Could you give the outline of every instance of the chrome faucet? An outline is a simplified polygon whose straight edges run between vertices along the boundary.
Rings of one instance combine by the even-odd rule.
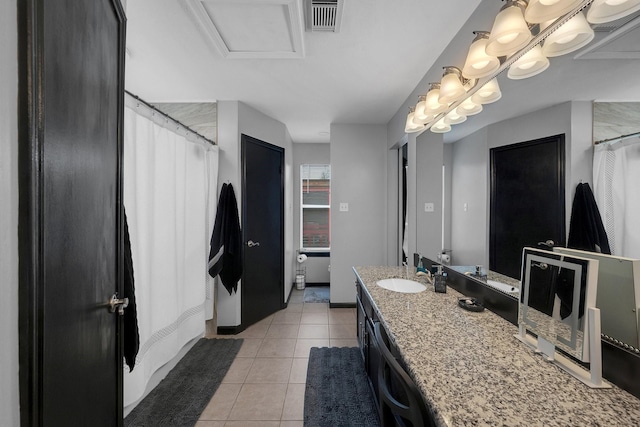
[[[406,261],[402,263],[405,268],[405,278],[408,279],[409,279],[409,266],[407,262]]]

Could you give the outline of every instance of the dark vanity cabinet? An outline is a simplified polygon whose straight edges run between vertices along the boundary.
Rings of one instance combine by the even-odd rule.
[[[375,338],[374,327],[374,323],[379,321],[375,312],[370,298],[362,288],[358,281],[356,281],[357,297],[357,336],[360,349],[362,353],[365,367],[377,404],[378,404],[378,371],[380,363],[380,352],[378,348],[378,344]]]

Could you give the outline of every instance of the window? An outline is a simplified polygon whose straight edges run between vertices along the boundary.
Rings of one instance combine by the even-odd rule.
[[[301,181],[301,248],[314,251],[330,250],[330,182],[331,172],[330,165],[319,165],[303,164],[300,171]]]

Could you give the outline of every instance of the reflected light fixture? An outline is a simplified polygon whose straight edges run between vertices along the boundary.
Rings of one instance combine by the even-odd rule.
[[[467,93],[463,85],[462,78],[462,74],[459,68],[452,66],[447,66],[443,69],[445,70],[440,84],[440,91],[438,101],[441,104],[449,104],[458,100]]]
[[[496,17],[487,43],[486,50],[486,54],[497,57],[509,55],[525,47],[533,37],[527,23],[524,18],[523,13],[528,3],[524,0],[507,0]]]
[[[444,118],[442,119],[441,119],[432,126],[431,126],[430,130],[435,133],[445,133],[451,131],[451,126],[448,124],[444,122]]]
[[[582,48],[593,40],[594,36],[594,32],[581,11],[572,18],[548,36],[543,43],[542,48],[543,54],[548,57],[554,57],[564,55]],[[549,26],[554,21],[550,21],[540,24],[541,31]]]
[[[495,102],[500,99],[502,95],[496,78],[494,78],[481,87],[476,93],[472,95],[471,99],[473,103],[480,104],[487,104]]]
[[[409,113],[407,117],[405,128],[405,132],[407,133],[411,133],[420,131],[424,129],[425,127],[423,124],[419,123],[415,123],[414,119],[415,107],[411,106],[410,108],[409,106]]]
[[[549,67],[550,63],[547,57],[543,53],[541,45],[536,45],[517,60],[510,66],[507,75],[510,79],[525,79],[536,75],[544,71]]]
[[[439,102],[440,92],[440,83],[430,83],[430,89],[427,93],[426,97],[426,101],[425,113],[434,117],[439,114],[444,112],[448,106],[447,104],[442,104]]]
[[[474,33],[476,36],[471,45],[462,71],[463,76],[467,78],[480,78],[485,77],[495,72],[500,66],[500,61],[497,57],[488,55],[486,52],[486,48],[490,33],[485,31],[475,31]]]
[[[455,112],[461,115],[468,116],[477,114],[481,112],[483,108],[481,104],[476,104],[478,103],[473,102],[472,98],[468,98],[460,104],[456,109]]]
[[[419,102],[416,104],[413,121],[418,124],[425,124],[433,120],[434,116],[432,114],[428,114],[426,110],[426,95],[420,95],[419,98]]]
[[[529,3],[526,8],[524,14],[525,20],[530,23],[542,23],[550,20],[554,20],[564,15],[572,10],[580,4],[582,0],[529,0]]]
[[[467,119],[466,115],[458,114],[457,109],[451,111],[443,118],[443,122],[446,124],[453,125],[461,123],[467,120]]]
[[[587,21],[594,24],[600,24],[616,20],[622,18],[640,10],[640,0],[594,0],[587,13]]]

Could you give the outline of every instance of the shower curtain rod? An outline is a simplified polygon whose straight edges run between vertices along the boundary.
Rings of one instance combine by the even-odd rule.
[[[635,132],[630,134],[624,135],[622,135],[618,137],[606,139],[594,142],[594,146],[602,143],[613,142],[617,142],[626,139],[638,136],[640,136],[640,132]]]
[[[176,119],[163,112],[156,107],[150,104],[139,97],[130,92],[125,89],[125,93],[132,97],[137,101],[143,104],[147,107],[160,115],[166,119],[171,121],[177,125],[192,133],[215,147],[217,144],[213,141],[202,135],[191,128],[185,125]]]

